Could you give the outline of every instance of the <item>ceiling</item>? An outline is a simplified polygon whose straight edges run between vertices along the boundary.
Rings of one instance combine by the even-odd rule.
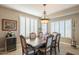
[[[43,14],[43,10],[44,8],[42,4],[2,4],[2,6],[13,9],[19,11],[23,12],[34,15],[35,16],[41,17]],[[63,10],[66,9],[76,6],[75,4],[47,4],[46,7],[47,15],[51,15],[50,14],[58,12]]]

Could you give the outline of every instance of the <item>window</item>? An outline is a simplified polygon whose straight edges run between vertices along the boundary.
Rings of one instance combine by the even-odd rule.
[[[71,33],[72,28],[72,24],[71,19],[67,20],[57,21],[51,23],[51,34],[53,32],[57,32],[61,34],[61,37],[64,37],[71,38],[71,35],[72,31]]]
[[[65,23],[65,37],[71,37],[71,29],[72,31],[71,26],[72,28],[71,24],[71,20],[66,20]]]
[[[31,24],[30,22],[31,26],[31,32],[33,32],[37,33],[37,20],[35,19],[31,19]]]
[[[54,22],[55,26],[54,24],[54,32],[58,32],[59,34],[59,20],[58,22]]]
[[[34,31],[37,35],[37,31],[38,23],[37,24],[38,20],[36,18],[34,24],[35,28],[34,26]]]
[[[51,25],[51,32],[55,32],[54,28],[55,26],[54,27],[55,23],[56,22],[52,22]]]
[[[26,17],[20,16],[20,34],[26,37],[29,37],[29,33],[33,32],[37,33],[37,22],[38,20],[34,18],[29,19],[31,18],[30,17]]]
[[[25,17],[21,16],[20,19],[20,35],[26,36],[25,35]]]
[[[65,36],[64,32],[65,34],[64,27],[64,21],[60,21],[60,29],[61,37],[64,37]]]
[[[35,28],[34,24],[34,20],[32,18],[30,22],[31,26],[30,24],[31,29],[30,27],[31,32],[34,32],[34,26]]]
[[[52,22],[51,25],[51,32],[58,32],[59,34],[59,21],[57,22]]]
[[[29,37],[30,29],[30,18],[26,17],[26,37]]]
[[[46,34],[47,32],[47,24],[42,24],[42,30],[43,34]]]

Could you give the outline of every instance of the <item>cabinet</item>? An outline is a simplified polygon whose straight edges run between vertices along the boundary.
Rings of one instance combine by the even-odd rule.
[[[16,50],[16,37],[7,37],[5,40],[5,50],[7,51],[11,51]]]

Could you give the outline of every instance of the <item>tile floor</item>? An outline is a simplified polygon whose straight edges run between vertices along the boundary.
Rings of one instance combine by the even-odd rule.
[[[79,48],[77,48],[71,47],[71,45],[63,43],[61,43],[60,46],[60,53],[57,53],[57,55],[66,55],[67,52],[77,55],[79,55]],[[21,49],[21,45],[19,43],[17,46],[17,50],[15,51],[10,52],[6,53],[1,53],[1,55],[22,55]]]

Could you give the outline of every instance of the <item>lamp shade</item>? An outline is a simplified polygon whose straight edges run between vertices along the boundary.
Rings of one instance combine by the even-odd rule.
[[[45,18],[46,19],[41,19],[41,23],[46,24],[49,22],[49,19]]]

